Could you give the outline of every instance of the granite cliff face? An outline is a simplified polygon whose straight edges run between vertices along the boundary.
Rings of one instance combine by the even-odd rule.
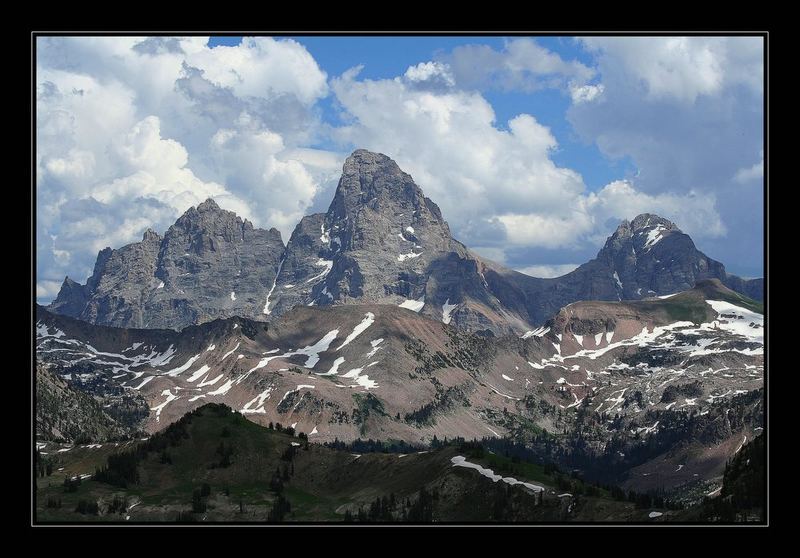
[[[163,236],[147,230],[142,241],[116,250],[108,248],[99,253],[94,273],[83,286],[67,278],[49,310],[99,324],[130,327],[177,328],[235,315],[268,322],[299,305],[378,304],[395,305],[464,329],[488,334],[523,333],[544,322],[561,307],[579,300],[636,300],[691,289],[698,280],[717,278],[730,288],[756,299],[763,298],[763,280],[748,281],[726,274],[724,266],[698,251],[690,237],[669,221],[651,213],[637,216],[632,222],[624,221],[594,259],[565,276],[551,279],[533,278],[479,257],[453,238],[439,208],[390,157],[359,149],[348,157],[329,211],[304,217],[295,229],[284,250],[279,231],[257,229],[209,200],[185,213]]]
[[[513,330],[503,313],[503,305],[492,293],[482,276],[482,264],[464,245],[454,240],[438,206],[426,197],[410,176],[400,170],[396,163],[384,155],[358,150],[347,159],[333,200],[327,213],[307,216],[296,228],[289,242],[269,310],[279,315],[299,304],[324,306],[333,304],[374,303],[397,305],[468,329]],[[517,317],[510,317],[512,321],[522,324]]]
[[[195,208],[191,208],[170,227],[163,238],[151,230],[146,231],[141,242],[128,245],[116,250],[106,248],[99,253],[93,274],[83,287],[67,277],[59,295],[50,307],[52,311],[86,320],[92,323],[122,327],[167,328],[178,329],[217,318],[233,316],[256,317],[261,315],[265,294],[273,283],[284,247],[279,231],[257,229],[231,212],[220,209],[213,200],[208,200]]]

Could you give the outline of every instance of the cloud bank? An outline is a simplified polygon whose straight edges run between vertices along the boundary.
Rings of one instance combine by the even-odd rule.
[[[645,211],[662,214],[694,237],[703,250],[727,264],[750,265],[761,254],[763,193],[762,44],[748,38],[587,38],[577,44],[586,57],[570,59],[528,38],[508,39],[500,49],[481,44],[463,45],[428,60],[412,61],[400,76],[374,80],[361,78],[358,64],[341,75],[329,76],[301,43],[289,39],[245,38],[240,45],[209,48],[204,37],[38,38],[36,67],[37,153],[37,299],[46,303],[56,294],[65,274],[82,282],[90,273],[98,250],[139,240],[147,227],[163,232],[183,211],[209,197],[260,227],[278,227],[285,240],[305,213],[327,209],[346,154],[358,147],[392,156],[440,206],[456,237],[483,255],[534,275],[559,274],[593,255],[619,221]],[[544,90],[560,92],[569,105],[565,117],[576,135],[559,139],[534,113],[523,110],[501,122],[488,98],[491,92],[535,95]],[[596,146],[610,161],[629,157],[639,172],[590,190],[579,170],[555,161],[577,139]],[[335,117],[321,108],[324,102],[335,108]]]

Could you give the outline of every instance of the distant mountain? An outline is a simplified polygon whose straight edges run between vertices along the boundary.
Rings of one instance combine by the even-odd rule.
[[[379,303],[401,306],[466,330],[496,334],[521,333],[541,324],[562,306],[580,300],[634,300],[691,289],[697,281],[715,277],[736,291],[760,300],[763,295],[763,280],[746,280],[727,274],[723,265],[699,252],[690,238],[668,220],[646,213],[620,225],[594,260],[559,278],[539,280],[479,257],[453,238],[438,206],[389,157],[359,149],[346,159],[336,193],[327,213],[305,216],[297,226],[284,249],[278,230],[259,230],[209,200],[185,213],[161,238],[150,230],[140,243],[100,251],[93,275],[83,286],[67,278],[49,310],[99,324],[133,327],[178,329],[218,318],[236,315],[269,322],[299,305],[312,306]]]
[[[229,211],[220,209],[210,198],[195,208],[191,208],[170,227],[163,238],[151,230],[146,231],[141,242],[128,245],[116,250],[107,248],[99,252],[92,277],[82,286],[67,277],[58,296],[49,307],[53,311],[98,324],[134,328],[180,328],[221,317],[240,316],[254,318],[261,315],[265,294],[273,283],[284,248],[279,231],[258,229]]]
[[[491,289],[483,275],[486,265],[462,244],[452,238],[449,227],[436,204],[426,197],[410,176],[400,170],[396,163],[384,155],[358,150],[347,159],[333,200],[327,213],[305,217],[297,227],[289,241],[274,293],[275,302],[270,311],[280,315],[298,304],[315,305],[380,303],[402,306],[468,330],[521,331],[527,327],[526,317],[506,308]]]
[[[690,237],[668,220],[652,214],[641,214],[631,222],[623,221],[594,259],[563,276],[551,279],[533,279],[517,272],[499,271],[486,275],[491,285],[501,285],[507,290],[513,292],[527,311],[532,323],[540,323],[563,306],[580,300],[604,300],[611,301],[634,300],[680,292],[693,288],[698,282],[715,277],[731,289],[757,300],[763,300],[763,279],[745,280],[726,273],[724,265],[708,257],[697,249]]]

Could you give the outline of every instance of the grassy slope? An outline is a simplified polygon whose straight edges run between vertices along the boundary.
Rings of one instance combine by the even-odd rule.
[[[722,300],[763,315],[763,303],[756,301],[729,289],[717,280],[700,281],[695,288],[664,299],[648,300],[623,303],[655,315],[661,314],[668,317],[670,321],[690,321],[697,324],[713,320],[716,315],[710,305],[706,304],[705,300]]]
[[[269,482],[277,466],[291,465],[280,457],[298,438],[261,427],[225,407],[207,405],[192,416],[187,428],[190,437],[167,449],[173,464],[160,464],[158,451],[151,454],[139,465],[141,481],[125,490],[92,480],[83,481],[76,493],[66,493],[62,486],[64,474],[91,473],[94,467],[103,463],[109,453],[124,448],[107,445],[98,450],[75,449],[58,455],[65,469],[39,481],[37,496],[37,520],[42,521],[125,521],[126,514],[134,521],[174,521],[179,511],[191,511],[192,492],[206,482],[211,486],[207,512],[196,514],[197,521],[264,521],[277,495],[270,489]],[[494,519],[512,521],[611,520],[645,519],[646,514],[626,502],[614,502],[604,493],[592,498],[581,497],[572,514],[566,517],[565,501],[557,497],[554,480],[541,466],[528,463],[512,463],[504,457],[489,454],[469,460],[499,471],[512,471],[517,479],[541,484],[548,488],[542,506],[535,506],[535,497],[524,489],[490,481],[472,470],[452,466],[450,459],[459,453],[458,447],[450,446],[426,453],[407,455],[372,453],[356,458],[351,453],[309,444],[308,449],[298,448],[294,463],[294,472],[283,493],[293,507],[288,521],[342,521],[346,508],[355,513],[361,505],[366,509],[376,497],[395,495],[398,500],[413,502],[423,486],[439,495],[434,508],[434,519],[438,521],[490,521]],[[74,511],[79,500],[100,501],[101,511],[116,495],[125,496],[130,504],[140,502],[124,514],[81,515]],[[208,468],[220,459],[216,453],[221,441],[236,448],[229,468]],[[61,509],[46,508],[48,497],[61,498]],[[494,516],[497,501],[502,498],[505,516],[498,518]],[[240,501],[245,511],[240,514]]]

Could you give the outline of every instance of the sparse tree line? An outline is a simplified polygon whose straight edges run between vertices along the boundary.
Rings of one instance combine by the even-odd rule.
[[[435,489],[429,491],[423,485],[416,499],[412,501],[410,497],[398,499],[393,492],[388,496],[377,497],[367,508],[360,506],[355,514],[351,510],[346,510],[343,522],[348,523],[389,523],[393,522],[414,523],[429,523],[433,522],[435,502],[439,501],[439,492]]]
[[[37,448],[34,458],[34,476],[41,478],[52,475],[55,460],[49,457],[43,456]]]
[[[700,508],[700,520],[725,523],[763,521],[765,509],[766,478],[765,473],[766,451],[763,433],[743,446],[739,452],[727,462],[723,476],[723,485],[717,498],[704,498]]]

